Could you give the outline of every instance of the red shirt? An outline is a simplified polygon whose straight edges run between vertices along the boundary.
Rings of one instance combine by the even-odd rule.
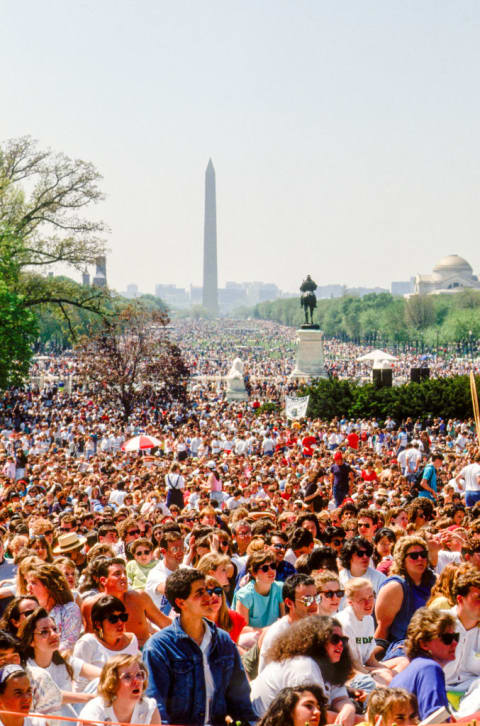
[[[242,630],[246,626],[246,621],[244,617],[239,613],[228,608],[228,612],[232,621],[232,627],[229,634],[233,642],[237,643]]]

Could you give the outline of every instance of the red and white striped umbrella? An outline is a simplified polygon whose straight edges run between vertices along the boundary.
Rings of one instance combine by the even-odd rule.
[[[157,447],[161,446],[162,442],[158,439],[152,436],[143,435],[139,435],[134,437],[126,442],[121,447],[123,451],[139,451],[146,450]]]

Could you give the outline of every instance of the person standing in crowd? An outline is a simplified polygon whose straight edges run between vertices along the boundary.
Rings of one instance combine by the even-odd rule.
[[[210,604],[210,596],[206,589],[205,576],[189,568],[181,568],[170,575],[166,583],[165,594],[172,607],[179,615],[172,624],[150,638],[145,645],[143,657],[149,675],[148,695],[156,700],[163,723],[184,724],[223,723],[227,714],[235,721],[254,721],[255,717],[250,703],[248,682],[236,647],[228,634],[207,620]]]
[[[330,471],[330,482],[333,490],[333,494],[336,507],[340,507],[345,499],[348,495],[350,486],[354,479],[354,470],[346,463],[344,461],[342,452],[336,451],[334,455],[334,463]]]

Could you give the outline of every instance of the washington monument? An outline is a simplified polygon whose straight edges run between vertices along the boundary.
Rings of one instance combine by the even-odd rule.
[[[205,176],[205,206],[204,229],[204,253],[203,276],[203,305],[211,314],[218,315],[218,287],[217,264],[217,238],[216,215],[216,194],[215,171],[211,159],[210,159],[207,166]]]

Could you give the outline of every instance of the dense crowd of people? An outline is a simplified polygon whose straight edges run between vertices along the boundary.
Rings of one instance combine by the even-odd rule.
[[[480,711],[480,450],[469,411],[463,420],[286,420],[282,414],[259,412],[254,402],[268,396],[272,385],[284,387],[294,340],[279,336],[276,324],[231,323],[222,349],[218,323],[182,321],[171,333],[180,340],[196,380],[190,388],[189,406],[159,410],[147,404],[135,410],[126,425],[117,407],[99,403],[75,381],[75,357],[51,358],[36,364],[33,374],[44,382],[3,394],[0,406],[0,718],[5,726],[42,726],[42,719],[59,723],[62,717],[124,723],[314,725],[327,723],[406,724],[438,714],[438,722]],[[250,374],[261,382],[249,402],[230,404],[208,376],[225,373],[241,342]],[[139,433],[156,437],[161,444],[142,452],[124,452],[122,444]],[[339,366],[346,349],[331,343]]]

